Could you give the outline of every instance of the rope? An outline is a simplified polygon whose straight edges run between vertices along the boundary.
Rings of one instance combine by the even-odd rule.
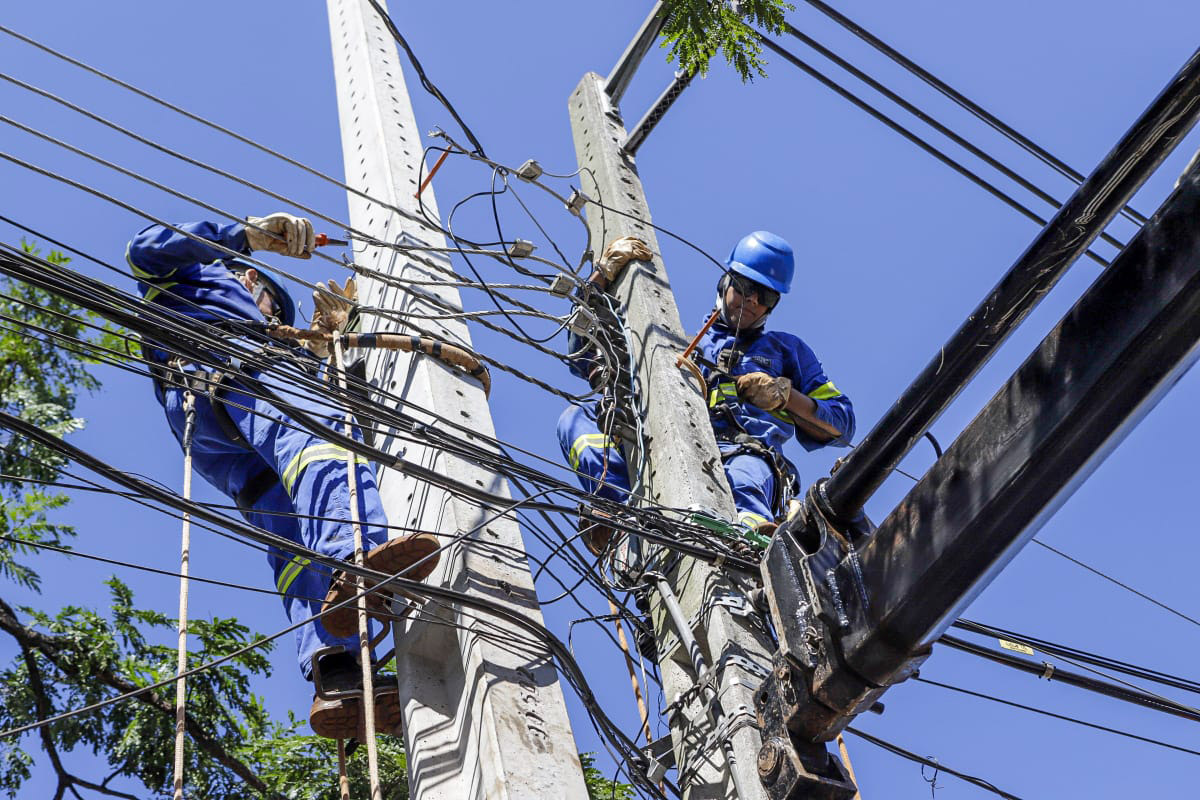
[[[649,713],[636,673],[627,638],[621,623],[621,616],[616,605],[610,596],[608,601],[619,643],[630,678],[632,688],[636,701],[642,726],[642,731],[648,747],[653,742],[649,722]]]
[[[374,678],[372,668],[372,644],[370,640],[365,579],[360,575],[355,577],[358,596],[356,603],[363,687],[362,708],[368,763],[368,771],[371,800],[382,800],[378,769],[378,756],[375,725],[375,715]],[[357,455],[348,449],[346,453],[350,519],[353,531],[355,565],[365,567],[362,525],[359,517],[357,471]],[[347,390],[342,339],[339,333],[333,336],[333,348],[338,383],[343,392]],[[344,431],[347,437],[353,437],[353,415],[347,412]]]
[[[339,775],[339,792],[341,800],[350,800],[350,785],[347,770],[346,748],[344,739],[338,739],[337,744]]]
[[[183,800],[186,715],[186,703],[187,635],[190,547],[190,514],[185,512],[182,517],[180,572],[179,613],[178,625],[175,740],[174,749],[174,800]],[[189,388],[184,393],[185,425],[183,437],[184,460],[183,497],[186,502],[191,500],[192,464],[192,443],[195,425],[195,396]]]

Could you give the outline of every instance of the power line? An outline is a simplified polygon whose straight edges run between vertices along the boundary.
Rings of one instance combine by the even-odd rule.
[[[405,52],[423,87],[442,104],[458,124],[479,155],[484,156],[483,147],[443,93],[430,81],[411,47],[395,25],[387,13],[376,0],[367,0],[384,23],[395,40]]]
[[[258,150],[279,159],[312,175],[387,209],[423,226],[429,227],[430,223],[414,214],[375,197],[255,141],[137,87],[15,31],[0,24],[0,31],[53,56],[134,93],[141,97],[233,138]],[[432,225],[434,229],[440,230],[440,226]]]
[[[998,788],[993,784],[985,780],[954,769],[947,766],[937,759],[923,757],[873,735],[852,727],[846,727],[848,732],[894,754],[919,764],[931,767],[956,777],[1008,800],[1022,800],[1019,797]]]
[[[836,93],[887,126],[961,175],[987,191],[1035,223],[1044,226],[1048,220],[921,137],[850,91],[774,41],[761,34],[756,34],[757,40],[774,52]],[[1108,267],[1110,262],[1089,248],[1085,254],[1101,266]]]
[[[784,29],[787,33],[805,44],[952,141],[1055,209],[1061,206],[1061,202],[1049,193],[945,125],[833,51],[785,22]],[[1100,237],[1109,244],[1118,249],[1124,249],[1125,243],[1106,232],[1101,232]]]
[[[1085,181],[1083,175],[955,89],[852,20],[821,0],[805,0],[811,5],[850,32],[879,51],[899,65],[1052,168],[1078,185]],[[1147,218],[1127,204],[1120,212],[1137,225],[1145,224]]]
[[[1031,706],[1026,705],[987,694],[917,676],[916,681],[982,699],[1090,728],[1106,732],[1188,754],[1200,756],[1200,751],[1142,736],[1118,729],[1105,726]]]
[[[1101,571],[1034,537],[1032,541],[1049,551],[1081,567],[1131,593],[1196,626],[1200,626],[1200,621],[1136,589]]]

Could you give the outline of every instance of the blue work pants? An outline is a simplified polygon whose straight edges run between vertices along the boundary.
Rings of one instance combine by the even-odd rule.
[[[584,408],[572,405],[560,415],[557,428],[560,447],[584,489],[601,497],[626,503],[630,486],[626,462],[617,443],[599,430],[595,420]],[[740,522],[755,529],[774,518],[771,502],[775,489],[776,477],[771,465],[763,458],[752,454],[742,453],[723,460],[724,469],[730,486]],[[739,448],[735,444],[717,443],[723,454]]]
[[[247,449],[231,441],[218,421],[207,394],[196,393],[196,416],[192,452],[194,470],[230,498],[236,498],[246,485],[267,468],[279,478],[241,514],[250,523],[328,557],[352,561],[354,549],[348,482],[348,451],[303,429],[283,411],[234,382],[222,390],[228,415],[251,448]],[[267,555],[286,613],[293,624],[308,620],[319,611],[329,587],[329,569],[272,547]],[[387,541],[387,520],[378,493],[374,466],[358,455],[356,462],[358,517],[363,524],[364,550]],[[310,677],[312,655],[324,646],[340,645],[357,654],[357,637],[333,638],[317,620],[296,629],[297,656],[302,675]],[[325,423],[341,425],[343,413],[287,388],[279,380],[253,374],[290,403]],[[184,389],[168,388],[158,394],[173,433],[181,443],[185,424]]]

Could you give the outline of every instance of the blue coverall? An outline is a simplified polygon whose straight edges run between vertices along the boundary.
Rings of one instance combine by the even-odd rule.
[[[717,381],[706,367],[702,367],[709,384],[710,415],[740,521],[753,529],[777,517],[772,501],[778,489],[776,473],[766,458],[748,452],[730,439],[744,432],[781,455],[784,443],[794,436],[809,452],[828,445],[848,446],[854,434],[855,418],[851,401],[829,380],[814,352],[800,339],[792,334],[757,329],[738,333],[719,320],[704,334],[698,346],[700,361],[721,365],[723,352],[736,347],[742,354]],[[618,445],[599,430],[592,411],[570,405],[558,420],[558,436],[562,450],[584,488],[608,499],[625,502],[629,489],[628,468]],[[817,440],[795,426],[786,412],[767,412],[737,398],[735,377],[752,371],[790,378],[793,387],[815,400],[817,417],[843,433],[832,441]],[[572,372],[584,378],[597,363],[585,355],[571,363]],[[580,352],[586,343],[574,336],[569,343],[572,352]],[[788,462],[784,462],[794,477],[796,469]],[[731,420],[721,411],[727,407]]]
[[[196,419],[192,449],[194,470],[235,501],[248,485],[269,486],[241,512],[248,522],[330,557],[351,560],[353,553],[347,459],[348,451],[306,431],[268,401],[254,396],[231,378],[223,390],[224,408],[251,450],[232,441],[222,427],[206,393],[195,394]],[[265,321],[249,292],[229,269],[231,258],[211,246],[156,224],[139,232],[128,245],[127,261],[146,300],[204,321],[236,320]],[[270,548],[268,558],[289,619],[298,624],[317,613],[329,588],[328,569],[308,566],[310,560]],[[387,520],[380,501],[374,467],[360,457],[356,459],[359,509],[366,551],[387,540]],[[329,635],[319,620],[296,629],[297,653],[302,675],[310,677],[312,655],[322,647],[339,644],[356,653],[357,637],[341,639]],[[248,253],[243,225],[200,222],[175,226],[237,252]],[[251,370],[250,374],[313,417],[329,423],[342,417],[341,412],[282,385],[280,378]],[[156,393],[176,439],[182,441],[185,424],[184,389],[156,383]],[[146,346],[146,359],[163,365],[170,357],[163,350]],[[198,366],[190,363],[183,370],[196,371]]]

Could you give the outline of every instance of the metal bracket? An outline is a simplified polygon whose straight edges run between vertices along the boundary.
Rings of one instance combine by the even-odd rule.
[[[663,779],[667,770],[676,765],[675,754],[673,748],[672,738],[669,734],[652,742],[642,750],[648,761],[646,772],[648,778],[652,783],[657,783]]]

